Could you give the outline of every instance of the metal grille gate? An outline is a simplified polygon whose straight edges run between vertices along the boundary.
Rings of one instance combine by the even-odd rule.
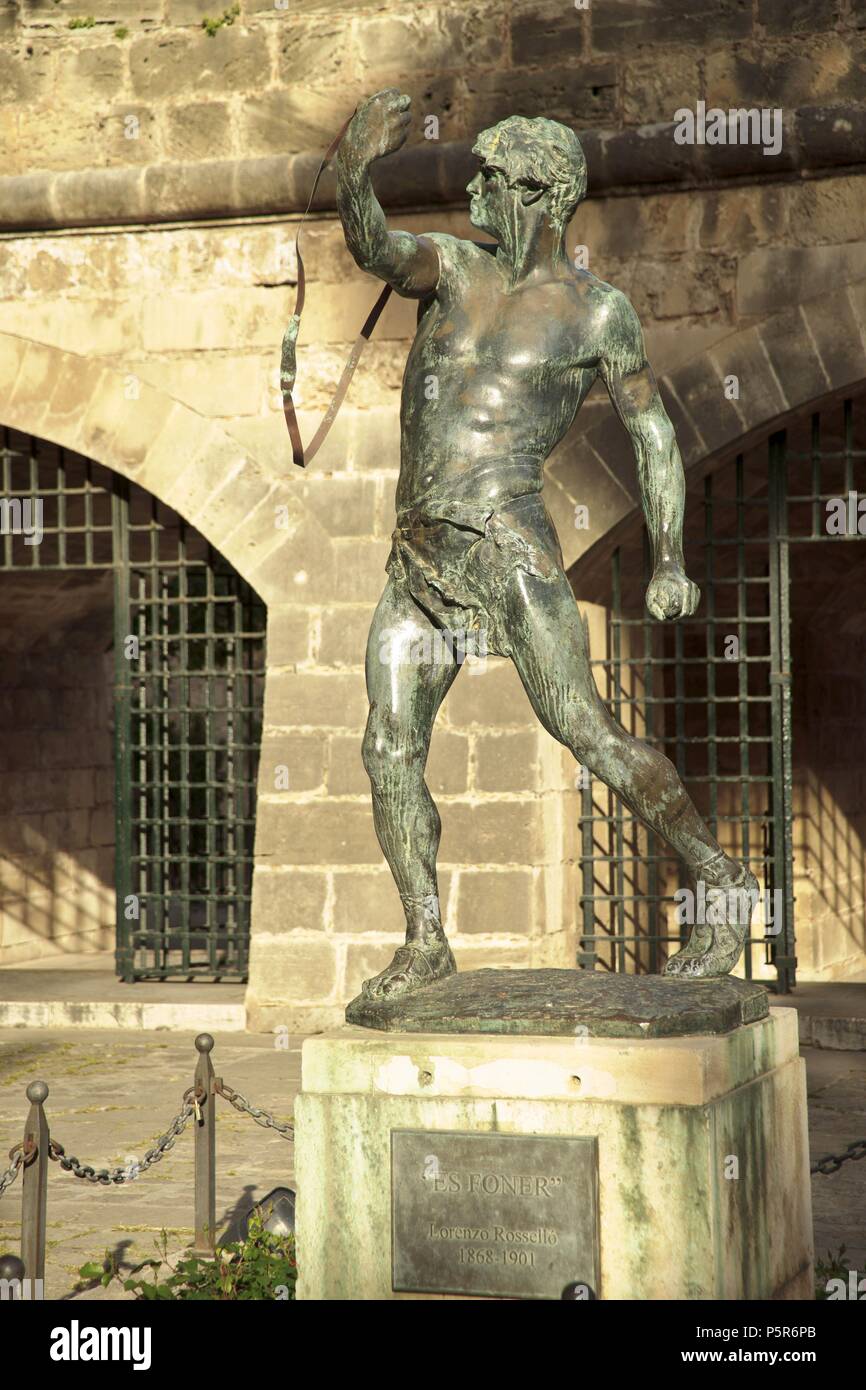
[[[255,593],[201,535],[149,493],[97,463],[5,428],[0,456],[5,505],[1,570],[112,571],[114,600],[115,881],[117,902],[116,971],[126,981],[149,978],[245,978],[248,954],[256,788],[264,678],[265,607]],[[40,501],[42,542],[26,545],[12,509]]]
[[[579,587],[580,596],[605,605],[604,655],[593,660],[599,690],[615,717],[631,732],[661,748],[671,758],[691,796],[724,848],[750,865],[764,888],[764,900],[753,917],[752,935],[743,959],[747,976],[771,967],[779,993],[789,992],[796,979],[793,884],[791,598],[792,547],[864,539],[857,529],[829,540],[826,503],[866,495],[866,415],[861,402],[847,401],[793,423],[765,443],[704,477],[700,500],[688,504],[684,531],[688,573],[702,588],[702,603],[695,618],[667,626],[648,618],[643,599],[651,569],[646,527],[634,528],[611,555],[609,579]],[[606,786],[581,775],[581,935],[578,963],[582,968],[655,973],[688,933],[677,921],[674,892],[689,885],[677,856],[629,814]],[[804,573],[820,556],[802,551]]]

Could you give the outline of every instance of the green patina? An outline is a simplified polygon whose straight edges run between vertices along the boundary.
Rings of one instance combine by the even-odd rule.
[[[634,1270],[646,1264],[648,1237],[652,1221],[651,1205],[644,1189],[644,1148],[641,1134],[643,1115],[638,1107],[624,1106],[618,1111],[617,1118],[622,1164],[628,1174],[617,1183],[619,1200],[632,1222],[629,1257]]]
[[[682,1262],[682,1286],[678,1296],[691,1299],[718,1296],[713,1288],[713,1271],[708,1265],[708,1253],[712,1248],[712,1187],[708,1161],[708,1137],[711,1131],[711,1106],[661,1107],[657,1113],[657,1131],[664,1144],[666,1170],[670,1175],[669,1200],[687,1224],[680,1251]]]

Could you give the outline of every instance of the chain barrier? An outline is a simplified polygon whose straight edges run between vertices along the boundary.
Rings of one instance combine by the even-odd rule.
[[[166,1155],[194,1116],[199,1120],[204,1093],[201,1087],[190,1087],[183,1095],[181,1108],[166,1131],[140,1160],[131,1160],[122,1166],[97,1170],[93,1166],[80,1163],[76,1156],[67,1155],[64,1145],[53,1139],[49,1140],[49,1158],[57,1162],[62,1170],[72,1173],[76,1178],[97,1185],[121,1185],[135,1180]],[[253,1105],[239,1092],[220,1079],[214,1079],[214,1093],[220,1095],[239,1112],[250,1116],[260,1126],[272,1129],[291,1142],[294,1137],[294,1126],[290,1123],[281,1123],[269,1112]],[[0,1198],[14,1182],[25,1160],[23,1146],[19,1144],[9,1151],[11,1166],[0,1177]]]
[[[29,1279],[45,1280],[45,1234],[47,1227],[48,1168],[51,1161],[80,1180],[98,1186],[122,1185],[133,1181],[164,1158],[193,1119],[194,1167],[194,1250],[198,1255],[214,1257],[216,1250],[216,1095],[222,1096],[232,1107],[291,1142],[294,1137],[294,1125],[278,1121],[271,1113],[254,1105],[214,1073],[210,1055],[215,1045],[212,1035],[203,1032],[194,1039],[198,1057],[192,1085],[182,1093],[181,1107],[162,1136],[139,1158],[129,1158],[124,1165],[98,1169],[67,1153],[65,1147],[52,1137],[44,1106],[50,1087],[42,1080],[31,1082],[25,1090],[30,1105],[22,1141],[9,1150],[10,1167],[4,1172],[0,1168],[0,1199],[22,1171],[21,1224],[21,1261]]]
[[[238,1111],[252,1117],[259,1126],[272,1128],[287,1140],[292,1141],[294,1137],[294,1126],[290,1123],[282,1123],[278,1121],[268,1112],[252,1105],[241,1094],[225,1083],[220,1079],[216,1079],[214,1086],[215,1093],[220,1095],[225,1099]]]
[[[128,1161],[123,1167],[95,1170],[91,1165],[82,1165],[75,1156],[67,1156],[63,1145],[52,1139],[49,1144],[49,1158],[58,1162],[63,1171],[70,1171],[75,1177],[95,1184],[108,1185],[113,1184],[118,1185],[135,1180],[152,1165],[160,1161],[171,1148],[197,1110],[197,1103],[202,1097],[195,1095],[195,1088],[190,1087],[183,1095],[181,1109],[175,1117],[168,1129],[144,1155],[141,1160]]]
[[[838,1171],[845,1162],[851,1160],[857,1161],[866,1158],[866,1137],[849,1145],[843,1153],[838,1155],[827,1155],[817,1160],[810,1168],[810,1174],[830,1175]]]
[[[17,1176],[18,1172],[24,1161],[23,1146],[19,1143],[9,1151],[9,1157],[12,1161],[10,1166],[0,1179],[0,1197],[2,1197],[8,1187],[13,1184]]]

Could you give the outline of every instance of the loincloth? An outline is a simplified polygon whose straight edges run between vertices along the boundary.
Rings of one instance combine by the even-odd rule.
[[[517,570],[546,579],[558,577],[562,569],[562,556],[555,530],[538,491],[492,504],[461,501],[427,502],[399,513],[386,568],[393,579],[404,587],[436,626],[453,634],[456,650],[479,655],[511,655],[505,603],[510,582]]]

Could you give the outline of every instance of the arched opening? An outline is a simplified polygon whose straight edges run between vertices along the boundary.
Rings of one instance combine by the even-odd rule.
[[[804,412],[762,441],[705,470],[691,472],[684,532],[688,573],[702,587],[703,601],[694,619],[668,626],[652,621],[643,606],[650,559],[645,527],[635,518],[603,556],[597,551],[570,574],[578,597],[586,605],[599,688],[615,714],[630,730],[659,744],[675,764],[696,803],[726,850],[750,862],[764,889],[741,970],[787,990],[799,979],[846,979],[866,969],[866,769],[861,736],[866,697],[866,394]],[[590,968],[656,971],[687,934],[679,894],[689,886],[666,846],[644,832],[604,787],[584,776],[582,791],[581,965]]]
[[[0,695],[6,786],[0,833],[0,961],[7,964],[115,948],[118,974],[126,981],[145,978],[244,979],[248,955],[256,787],[265,663],[265,608],[259,597],[202,535],[145,489],[80,454],[5,428],[0,449],[0,591],[5,662]]]

